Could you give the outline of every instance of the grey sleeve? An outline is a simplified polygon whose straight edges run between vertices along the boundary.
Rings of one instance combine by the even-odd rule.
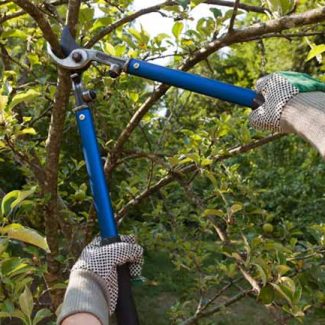
[[[325,92],[310,92],[306,93],[300,93],[290,100],[286,105],[283,110],[280,122],[282,128],[284,132],[289,133],[293,132],[301,136],[311,143],[320,153],[324,159],[325,157]]]
[[[65,295],[61,310],[57,320],[57,324],[60,325],[63,320],[69,316],[82,312],[85,313],[90,313],[100,320],[102,325],[109,325],[109,312],[108,303],[105,298],[105,296],[101,288],[100,281],[94,273],[84,270],[76,270],[71,273],[68,286]]]

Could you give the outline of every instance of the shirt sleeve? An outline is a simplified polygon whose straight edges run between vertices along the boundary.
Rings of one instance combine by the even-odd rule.
[[[63,303],[57,320],[57,324],[60,325],[65,318],[74,314],[81,313],[89,313],[98,318],[102,325],[109,325],[109,310],[108,303],[101,288],[100,280],[94,273],[84,270],[76,270],[71,273],[68,286],[65,295]]]

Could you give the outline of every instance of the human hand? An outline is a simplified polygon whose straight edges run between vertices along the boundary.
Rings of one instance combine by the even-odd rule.
[[[293,72],[278,72],[266,76],[258,80],[256,85],[256,89],[258,93],[262,94],[265,99],[265,103],[251,113],[249,119],[250,125],[257,129],[268,130],[275,132],[285,132],[287,131],[292,132],[296,131],[290,128],[286,131],[283,127],[281,119],[283,119],[282,113],[293,98],[294,98],[299,94],[325,91],[325,84],[316,79],[306,74]],[[308,108],[308,103],[301,103]],[[297,96],[303,100],[304,102],[304,96]]]
[[[132,236],[121,236],[121,242],[101,246],[101,238],[97,237],[89,244],[84,248],[78,260],[72,268],[70,277],[72,277],[74,272],[85,270],[94,274],[104,293],[109,306],[109,311],[112,315],[116,307],[118,295],[118,281],[117,266],[123,265],[129,262],[130,275],[132,279],[140,276],[143,262],[143,248],[137,244],[135,238]]]

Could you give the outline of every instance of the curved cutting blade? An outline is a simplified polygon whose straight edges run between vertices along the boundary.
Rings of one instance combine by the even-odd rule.
[[[66,57],[69,56],[72,51],[81,47],[77,44],[72,36],[72,35],[68,26],[65,26],[63,29],[61,37],[61,47],[63,52]]]

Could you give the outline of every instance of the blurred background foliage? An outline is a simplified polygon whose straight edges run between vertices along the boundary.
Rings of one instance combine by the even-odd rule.
[[[144,282],[134,289],[142,324],[325,324],[325,287],[324,162],[315,150],[296,136],[273,136],[249,128],[247,120],[250,110],[172,87],[161,100],[155,102],[113,161],[109,181],[113,204],[121,223],[121,233],[134,233],[145,248]],[[50,122],[57,88],[57,69],[47,55],[44,37],[32,18],[22,12],[15,1],[0,1],[0,54],[1,58],[0,137],[0,194],[2,198],[0,238],[0,316],[5,324],[54,324],[56,306],[52,299],[55,295],[62,297],[71,266],[88,240],[98,232],[91,211],[91,198],[74,117],[72,99],[67,106],[59,157],[58,192],[61,205],[58,223],[59,233],[55,243],[45,242],[44,206],[51,200],[42,187],[42,171],[49,153],[46,148]],[[224,48],[197,64],[191,72],[252,89],[258,77],[279,70],[294,70],[308,73],[325,81],[322,54],[324,50],[324,23],[301,27],[252,41],[246,40]],[[232,7],[211,6],[211,16],[199,18],[194,28],[188,26],[192,10],[203,1],[179,0],[160,9],[161,15],[174,19],[172,30],[153,36],[132,20],[115,29],[93,46],[112,55],[141,58],[177,68],[195,52],[226,32],[233,13]],[[93,109],[103,161],[109,158],[117,140],[133,115],[157,87],[156,83],[126,75],[114,80],[109,78],[106,67],[94,66],[84,73],[84,84],[98,92]],[[134,12],[132,0],[115,1],[94,0],[81,2],[78,27],[79,41],[86,45],[101,29]],[[249,5],[264,9],[264,14],[239,10],[235,23],[235,29],[324,6],[322,1],[287,1],[241,1]],[[55,32],[59,35],[67,10],[66,1],[30,1],[42,10]],[[46,277],[49,254],[59,266],[55,282],[49,284]],[[48,253],[48,246],[58,244],[58,253]]]

